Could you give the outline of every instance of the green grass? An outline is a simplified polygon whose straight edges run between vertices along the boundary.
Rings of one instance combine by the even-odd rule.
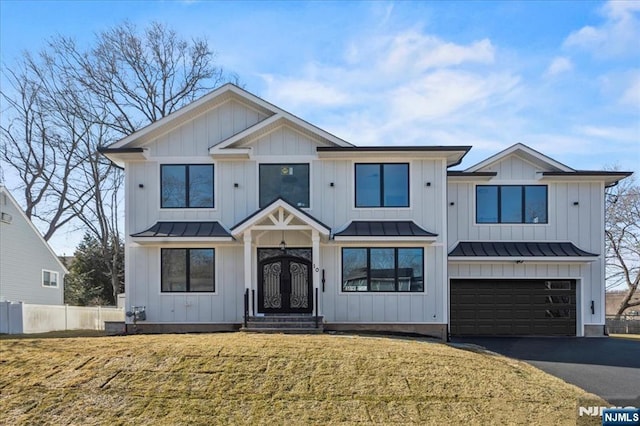
[[[640,340],[640,334],[611,334],[610,337],[615,338],[627,339],[636,340]]]
[[[5,336],[0,343],[0,424],[245,424],[576,424],[578,404],[602,405],[604,401],[522,362],[476,350],[460,350],[444,344],[410,339],[338,335],[269,335],[227,333],[187,335],[145,335],[112,337],[32,338],[13,339]],[[600,424],[597,417],[585,420]]]

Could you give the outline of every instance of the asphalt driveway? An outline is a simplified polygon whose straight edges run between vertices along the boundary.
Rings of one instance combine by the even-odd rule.
[[[481,346],[491,351],[513,358],[525,361],[544,371],[601,397],[614,405],[640,407],[640,340],[627,340],[615,338],[584,338],[490,337],[470,337],[468,338],[452,338],[452,343],[468,343]]]

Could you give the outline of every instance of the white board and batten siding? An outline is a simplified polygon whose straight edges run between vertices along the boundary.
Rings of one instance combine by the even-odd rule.
[[[567,278],[578,279],[578,303],[585,324],[604,324],[604,233],[602,228],[604,221],[604,187],[602,182],[539,180],[541,169],[514,154],[482,170],[497,172],[496,176],[487,181],[469,182],[450,181],[448,185],[448,238],[450,251],[458,241],[554,241],[571,242],[583,250],[600,255],[599,260],[589,263],[559,264],[554,262],[532,264],[498,263],[466,264],[452,261],[449,265],[449,278]],[[476,224],[475,190],[477,185],[548,185],[548,224]],[[598,301],[594,306],[595,313],[591,314],[591,300]]]
[[[342,227],[353,220],[411,220],[430,232],[438,234],[437,240],[432,244],[388,241],[381,243],[356,242],[344,243],[333,241],[321,250],[322,267],[326,274],[326,290],[321,295],[321,308],[327,322],[350,323],[446,323],[446,307],[443,303],[446,291],[446,251],[444,207],[446,190],[446,181],[443,161],[438,159],[412,160],[406,158],[368,158],[364,156],[355,161],[349,160],[322,160],[322,166],[317,168],[314,190],[316,203],[312,203],[312,214],[335,229]],[[341,259],[342,247],[372,247],[424,247],[424,292],[406,293],[367,293],[341,292],[342,270]],[[355,208],[355,196],[354,167],[355,162],[409,162],[409,190],[410,206],[406,208]],[[334,181],[334,187],[329,186]]]
[[[325,142],[285,124],[243,144],[251,149],[251,157],[247,159],[211,159],[208,149],[213,145],[255,124],[267,116],[240,103],[231,101],[223,104],[147,144],[150,149],[148,160],[126,163],[127,209],[127,235],[145,230],[158,221],[218,221],[229,229],[258,209],[259,163],[310,163],[310,208],[304,210],[334,230],[354,220],[412,220],[427,230],[440,235],[435,244],[385,242],[386,247],[424,247],[426,292],[405,294],[393,293],[341,293],[341,244],[334,241],[321,241],[320,266],[326,273],[325,292],[320,294],[320,308],[327,322],[446,323],[446,251],[445,228],[446,176],[444,159],[358,158],[357,162],[408,162],[410,166],[410,208],[355,209],[354,161],[341,159],[319,159],[315,148]],[[146,306],[147,321],[162,323],[238,323],[242,321],[244,284],[243,251],[242,241],[212,245],[216,250],[216,292],[211,294],[162,293],[160,289],[160,247],[139,246],[127,237],[127,278],[127,310],[132,306]],[[160,164],[182,164],[205,163],[215,165],[215,209],[160,209]],[[258,243],[271,245],[274,240],[265,237]],[[367,247],[369,243],[349,245]],[[304,246],[312,246],[310,237]]]
[[[204,156],[210,159],[207,154],[209,148],[254,125],[268,117],[265,114],[254,109],[241,102],[230,100],[189,121],[183,123],[169,132],[147,144],[151,157],[181,157]]]
[[[161,284],[160,247],[145,247],[133,245],[129,247],[130,256],[134,261],[129,269],[129,278],[134,285],[128,287],[127,300],[127,310],[132,306],[146,306],[147,322],[170,323],[241,323],[243,313],[243,255],[242,246],[214,245],[215,251],[215,293],[161,293]]]
[[[56,255],[41,236],[39,232],[27,218],[17,203],[4,187],[0,185],[0,212],[2,216],[0,223],[0,301],[8,301],[47,305],[62,305],[64,301],[64,278],[66,271]],[[43,286],[43,270],[57,274],[57,287]]]

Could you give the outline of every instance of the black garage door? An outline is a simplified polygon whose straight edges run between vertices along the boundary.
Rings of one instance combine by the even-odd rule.
[[[576,280],[467,280],[457,279],[450,282],[450,335],[511,335],[576,336]]]

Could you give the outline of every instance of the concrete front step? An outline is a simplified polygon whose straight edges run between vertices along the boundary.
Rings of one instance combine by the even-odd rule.
[[[296,333],[323,333],[323,317],[317,317],[317,323],[318,327],[316,327],[316,317],[307,315],[268,315],[264,316],[249,317],[247,321],[247,327],[242,327],[242,331],[269,332]]]
[[[252,316],[248,317],[248,321],[253,322],[273,322],[296,323],[315,323],[315,316],[294,314],[284,315],[281,314],[278,315]],[[319,315],[318,320],[320,323],[323,321],[323,317]]]
[[[279,327],[275,328],[271,327],[263,327],[257,328],[243,327],[239,330],[243,332],[262,333],[268,333],[299,334],[323,334],[323,329],[321,325],[319,325],[319,328],[308,328],[296,327],[298,328]]]

